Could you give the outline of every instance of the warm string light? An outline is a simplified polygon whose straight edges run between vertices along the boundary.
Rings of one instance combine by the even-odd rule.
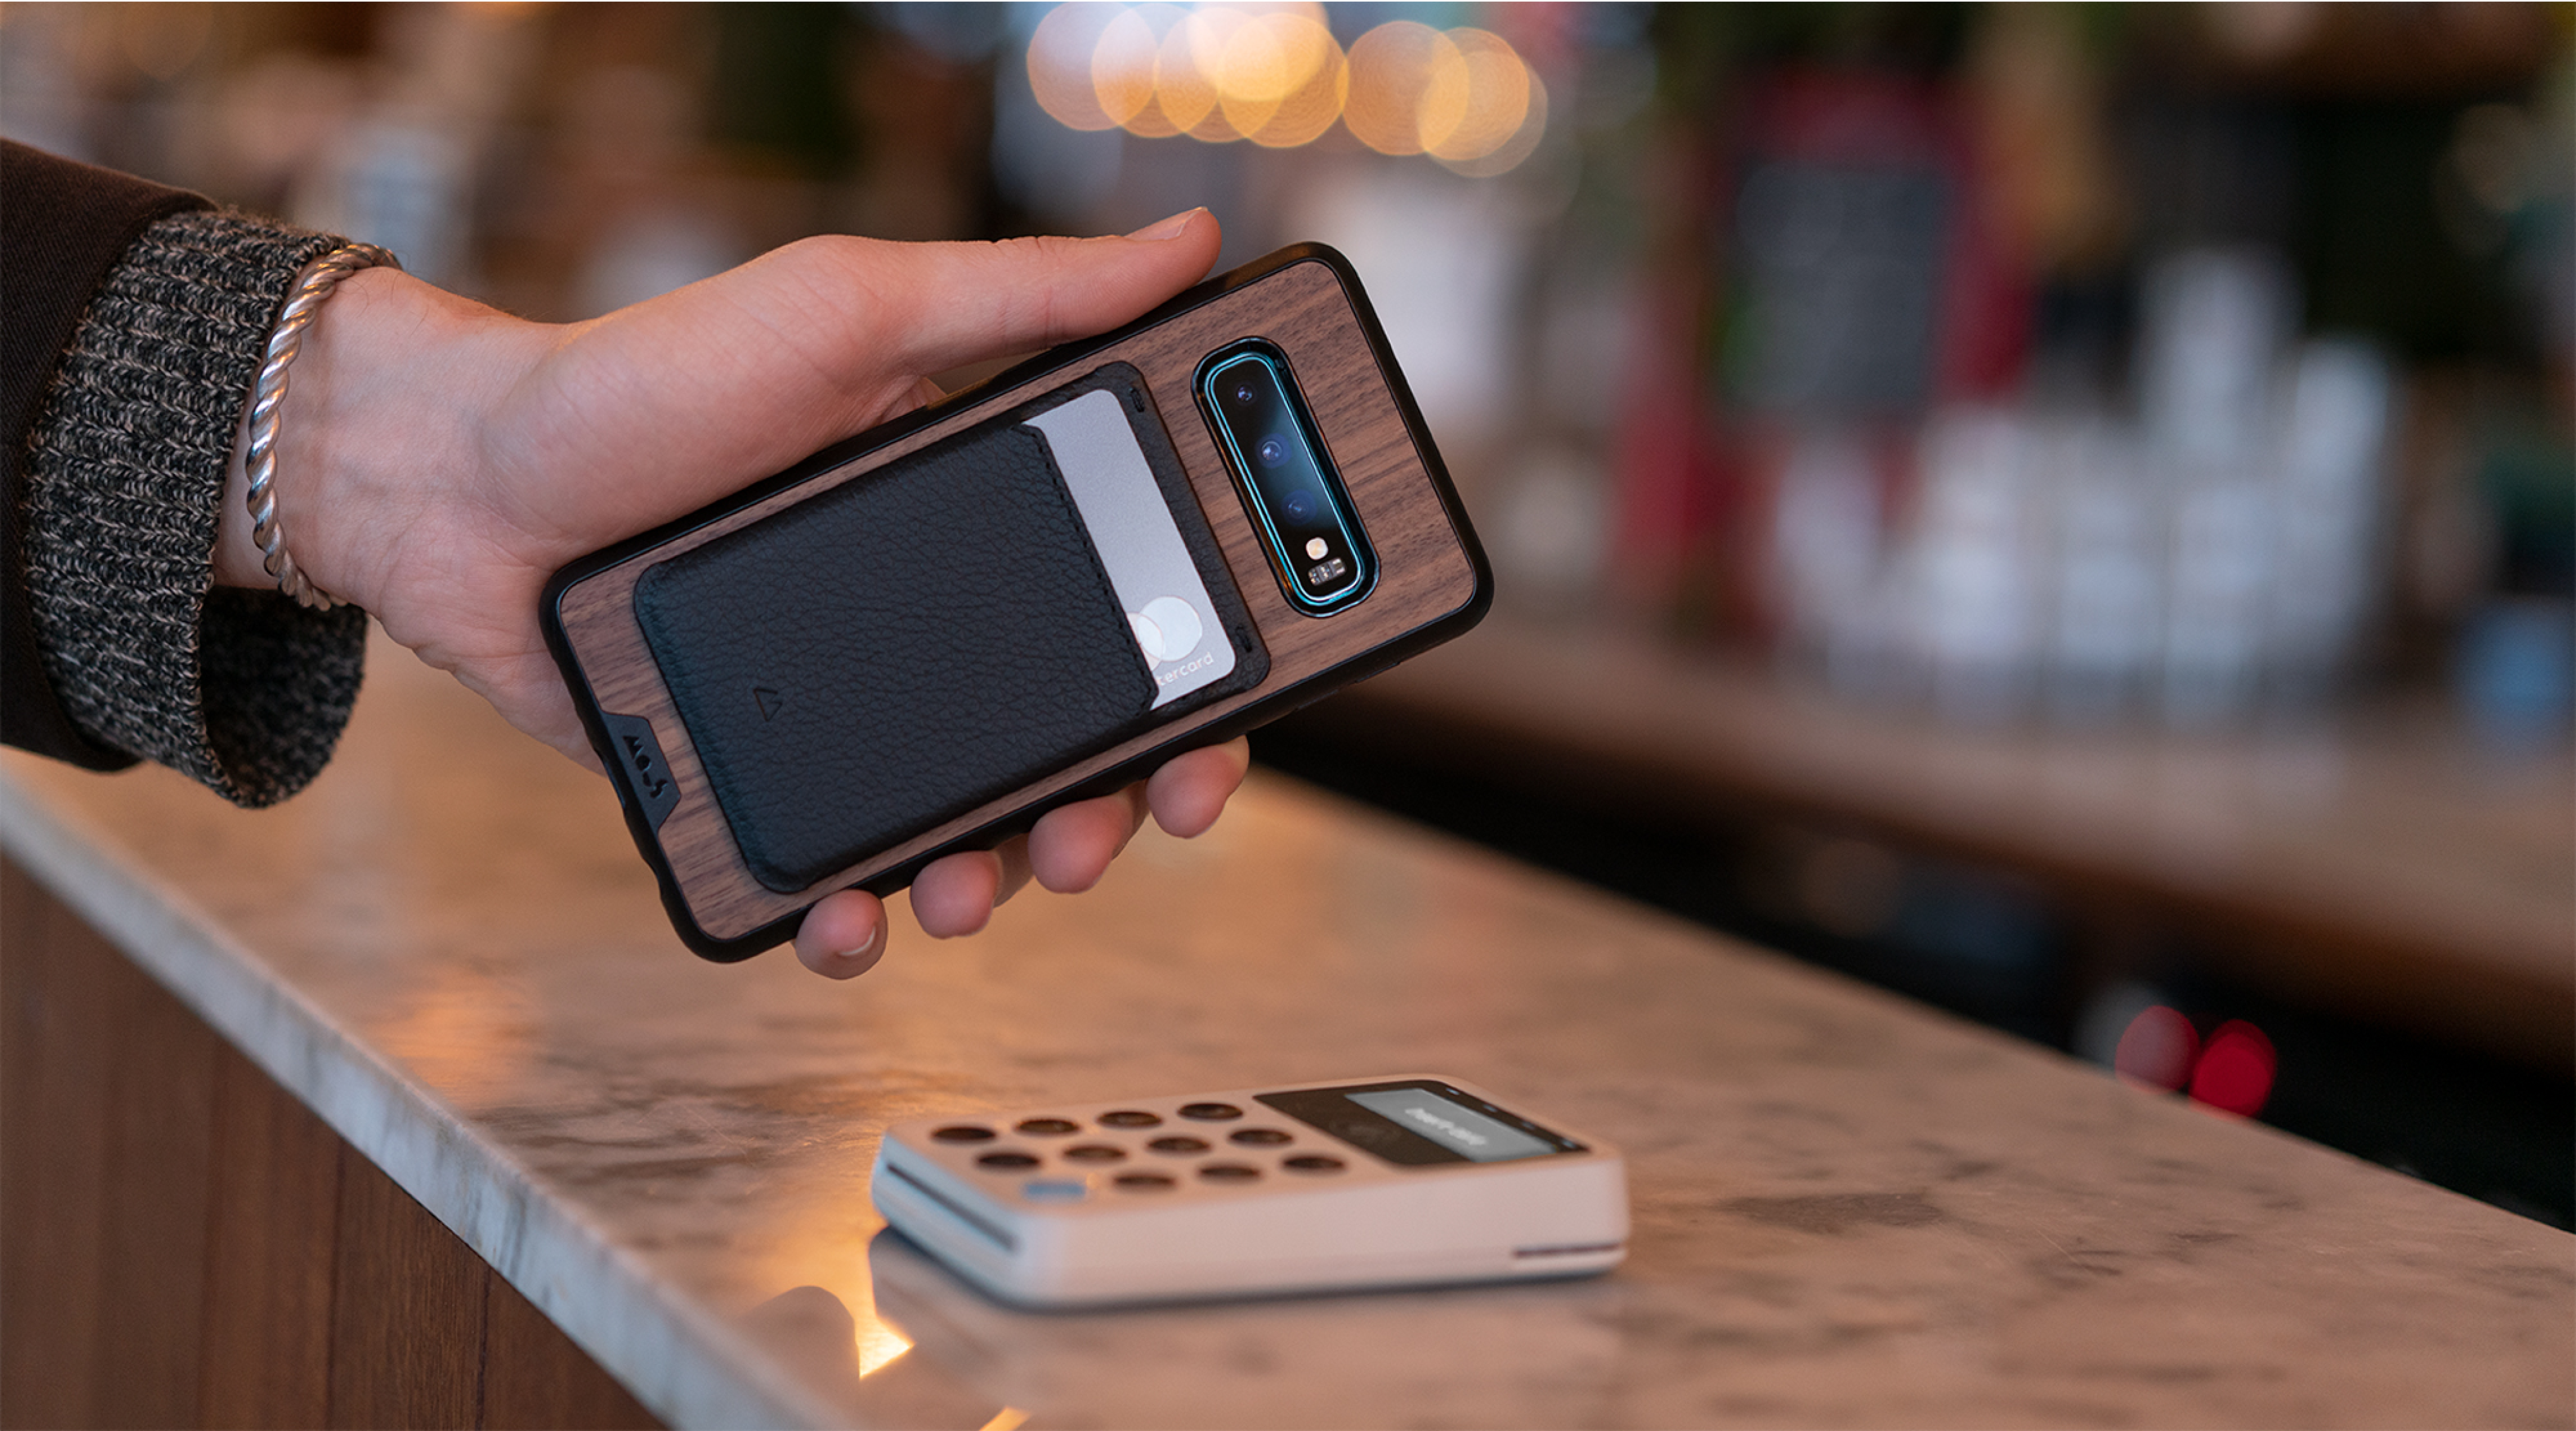
[[[1031,39],[1026,63],[1033,92],[1046,113],[1075,130],[1121,129],[1147,139],[1184,135],[1213,144],[1245,139],[1263,147],[1288,148],[1313,142],[1339,122],[1361,143],[1388,155],[1426,155],[1462,174],[1483,178],[1508,171],[1535,150],[1547,119],[1546,90],[1536,74],[1502,37],[1472,27],[1442,31],[1408,20],[1375,26],[1343,52],[1314,4],[1112,4],[1075,1],[1049,11]]]

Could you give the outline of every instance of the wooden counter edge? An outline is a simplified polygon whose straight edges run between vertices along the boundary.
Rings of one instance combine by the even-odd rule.
[[[0,1298],[13,1312],[0,1325],[0,1427],[163,1426],[657,1427],[664,1424],[420,1204],[6,856],[0,862],[0,1224]]]

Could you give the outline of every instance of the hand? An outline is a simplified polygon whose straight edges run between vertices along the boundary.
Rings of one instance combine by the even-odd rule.
[[[367,270],[344,280],[309,331],[282,410],[277,493],[291,552],[319,588],[368,609],[392,637],[482,695],[516,727],[600,770],[536,624],[540,593],[552,572],[575,557],[685,514],[840,439],[938,396],[927,374],[1096,333],[1136,317],[1206,274],[1219,248],[1216,220],[1196,209],[1125,238],[1016,240],[997,244],[899,244],[836,236],[802,240],[720,276],[584,324],[530,324],[391,270]],[[1168,832],[1189,837],[1211,825],[1244,775],[1249,753],[1242,741],[1176,757],[1138,788],[1049,812],[1024,839],[934,862],[912,884],[914,915],[935,938],[974,933],[1029,878],[1066,893],[1090,888],[1150,812]],[[875,895],[843,890],[811,907],[795,940],[800,959],[818,972],[846,979],[872,966],[885,950],[886,915]],[[250,537],[238,451],[217,554],[218,581],[270,587]]]

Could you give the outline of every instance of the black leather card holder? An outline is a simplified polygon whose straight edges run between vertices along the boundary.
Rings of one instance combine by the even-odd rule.
[[[654,566],[637,581],[634,602],[641,629],[748,867],[765,887],[792,893],[1113,744],[1146,724],[1155,683],[1043,436],[1008,419],[981,425]]]

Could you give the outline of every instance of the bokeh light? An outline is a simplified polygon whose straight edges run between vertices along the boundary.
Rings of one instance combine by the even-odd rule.
[[[1120,10],[1103,29],[1092,54],[1091,73],[1096,104],[1114,123],[1143,138],[1170,137],[1182,129],[1166,116],[1159,102],[1162,43],[1188,14],[1175,5],[1150,3]]]
[[[2168,1092],[2181,1089],[2191,1077],[2200,1045],[2196,1030],[2186,1015],[2170,1007],[2159,1005],[2142,1010],[2122,1033],[2114,1055],[2114,1071],[2124,1082]]]
[[[1441,32],[1413,21],[1392,21],[1370,30],[1350,50],[1351,83],[1343,120],[1356,139],[1381,153],[1400,156],[1420,153],[1448,138],[1466,116],[1469,103],[1469,66],[1457,45]]]
[[[1165,123],[1204,142],[1220,142],[1235,136],[1224,120],[1213,78],[1202,58],[1221,53],[1227,36],[1241,24],[1241,17],[1230,10],[1202,9],[1187,14],[1163,36],[1154,65],[1154,97]]]
[[[1253,143],[1276,148],[1296,147],[1321,137],[1340,116],[1347,95],[1348,69],[1345,57],[1322,22],[1306,14],[1283,12],[1262,16],[1245,25],[1230,39],[1223,56],[1219,85],[1228,120]]]
[[[1095,131],[1117,128],[1121,120],[1105,112],[1095,90],[1094,56],[1109,25],[1125,12],[1119,6],[1075,3],[1059,5],[1044,17],[1031,38],[1027,59],[1027,73],[1037,101],[1049,116],[1074,130]]]
[[[2214,1031],[2192,1070],[2190,1095],[2195,1102],[2248,1118],[2260,1112],[2267,1101],[2277,1073],[2277,1054],[2271,1041],[2258,1027],[2241,1020],[2230,1020]]]
[[[1548,118],[1548,94],[1536,70],[1524,66],[1522,72],[1526,82],[1523,116],[1517,129],[1491,150],[1462,158],[1451,158],[1448,152],[1435,152],[1433,157],[1446,168],[1467,177],[1482,178],[1505,174],[1530,157],[1544,136]]]
[[[1462,162],[1485,158],[1516,137],[1530,109],[1531,73],[1506,41],[1489,32],[1469,27],[1448,31],[1445,37],[1459,54],[1465,71],[1461,115],[1437,140],[1424,129],[1424,150],[1438,159]]]
[[[1538,75],[1501,35],[1468,27],[1442,31],[1410,20],[1389,21],[1366,32],[1345,54],[1325,24],[1321,4],[1105,4],[1076,2],[1050,10],[1031,37],[1026,65],[1033,93],[1046,114],[1078,131],[1120,128],[1141,138],[1190,137],[1215,144],[1245,139],[1267,148],[1292,148],[1322,139],[1338,120],[1368,148],[1393,156],[1425,155],[1466,177],[1488,177],[1506,172],[1536,149],[1547,121],[1546,90]]]

